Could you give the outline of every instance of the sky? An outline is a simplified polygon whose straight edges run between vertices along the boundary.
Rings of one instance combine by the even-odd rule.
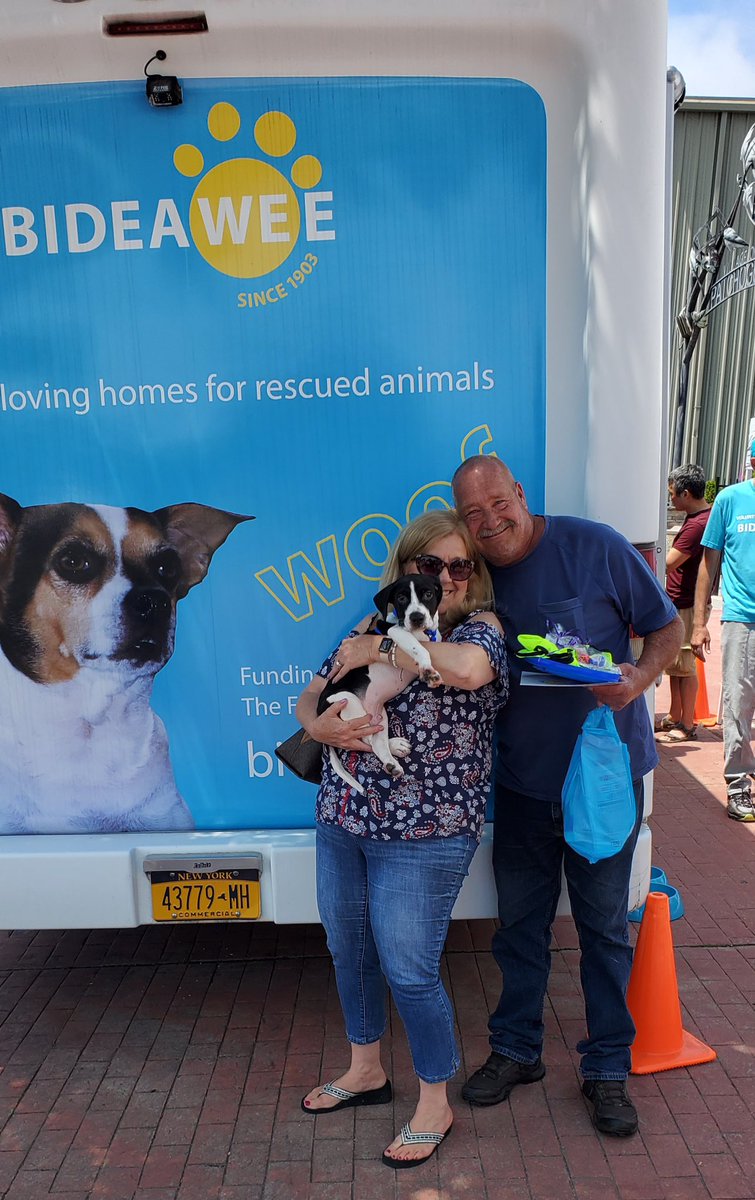
[[[688,96],[718,96],[755,98],[755,0],[669,0],[668,64],[677,67],[685,78]]]

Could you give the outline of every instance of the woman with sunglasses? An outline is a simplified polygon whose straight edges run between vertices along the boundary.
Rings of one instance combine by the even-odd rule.
[[[317,717],[317,700],[328,678],[339,679],[350,669],[379,661],[381,637],[371,632],[376,618],[367,618],[333,652],[300,698],[296,716],[315,740],[338,747],[349,770],[365,790],[361,796],[332,771],[327,754],[323,754],[323,779],[316,802],[318,905],[332,956],[352,1059],[346,1071],[331,1083],[313,1088],[302,1100],[303,1110],[324,1115],[345,1107],[389,1103],[393,1093],[380,1057],[380,1039],[386,1027],[386,980],[405,1027],[419,1084],[419,1099],[413,1116],[382,1155],[384,1164],[396,1168],[418,1166],[435,1152],[454,1122],[445,1088],[459,1066],[452,1008],[440,978],[440,962],[453,906],[482,833],[490,779],[494,719],[509,694],[503,629],[492,611],[493,597],[489,574],[455,511],[436,510],[413,521],[400,533],[383,574],[383,587],[406,574],[437,575],[443,592],[438,611],[441,640],[426,645],[444,686],[432,689],[418,680],[415,664],[401,649],[390,655],[410,683],[385,707],[390,735],[409,744],[401,778],[390,778],[363,738],[379,729],[370,715],[346,722],[338,715],[344,701]]]

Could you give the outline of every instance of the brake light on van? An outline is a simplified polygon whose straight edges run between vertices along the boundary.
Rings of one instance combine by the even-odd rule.
[[[105,36],[118,37],[148,36],[153,37],[181,34],[203,33],[208,31],[207,19],[203,11],[184,14],[176,14],[170,17],[162,16],[136,18],[132,17],[102,17],[102,31]]]
[[[644,558],[654,575],[658,575],[657,567],[658,561],[658,548],[654,542],[633,543],[633,545],[640,555]],[[633,655],[636,661],[642,653],[643,639],[638,637],[633,628],[630,628],[630,638]]]
[[[641,543],[633,543],[634,547],[646,561],[654,574],[657,574],[658,548],[654,542],[645,542]]]

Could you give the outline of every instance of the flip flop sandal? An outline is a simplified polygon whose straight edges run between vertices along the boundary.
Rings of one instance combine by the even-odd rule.
[[[369,1106],[389,1103],[392,1099],[392,1087],[389,1079],[382,1086],[362,1092],[352,1092],[337,1086],[332,1082],[323,1086],[320,1093],[335,1097],[339,1102],[333,1106],[322,1108],[315,1108],[307,1106],[302,1098],[301,1107],[304,1112],[313,1115],[319,1115],[333,1113],[348,1107]]]
[[[452,1126],[443,1134],[428,1132],[415,1133],[411,1129],[410,1124],[406,1123],[401,1129],[400,1134],[402,1145],[406,1146],[415,1145],[432,1145],[433,1148],[429,1154],[422,1158],[414,1159],[396,1159],[384,1151],[382,1157],[383,1164],[395,1169],[413,1168],[423,1165],[436,1153],[439,1147],[451,1132]]]

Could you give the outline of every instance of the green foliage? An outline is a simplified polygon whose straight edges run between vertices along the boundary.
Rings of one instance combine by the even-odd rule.
[[[717,494],[718,488],[717,479],[711,479],[706,482],[704,495],[704,499],[709,503],[713,503]]]

